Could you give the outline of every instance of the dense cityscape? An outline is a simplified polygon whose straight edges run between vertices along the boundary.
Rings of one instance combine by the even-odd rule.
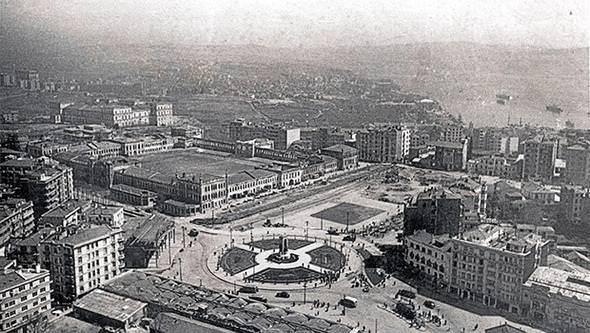
[[[0,332],[96,333],[107,332],[371,333],[384,332],[590,332],[590,131],[572,120],[574,112],[590,113],[588,104],[576,111],[568,103],[549,103],[539,111],[546,117],[556,117],[558,126],[539,126],[516,112],[526,92],[513,94],[501,85],[486,99],[506,118],[502,125],[466,120],[432,92],[406,88],[394,75],[376,77],[348,66],[290,59],[285,50],[273,51],[257,45],[196,48],[116,43],[79,46],[75,52],[54,55],[49,47],[20,62],[15,41],[14,57],[0,60],[0,296]]]

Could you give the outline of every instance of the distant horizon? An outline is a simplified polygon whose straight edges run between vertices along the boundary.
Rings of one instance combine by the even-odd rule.
[[[286,0],[279,2],[272,0],[208,0],[194,1],[172,0],[164,2],[156,0],[120,0],[86,1],[29,0],[25,1],[6,2],[1,24],[11,39],[33,38],[44,35],[66,40],[71,38],[118,43],[145,43],[183,45],[257,45],[282,48],[302,48],[382,46],[421,43],[476,43],[486,45],[503,45],[557,49],[583,48],[590,47],[590,3],[586,0],[566,0],[559,2],[548,0],[521,0],[510,2],[499,0],[444,0],[433,2],[426,0],[403,1],[399,0],[377,0],[366,3],[349,0],[335,0],[328,2],[318,2],[310,0]]]

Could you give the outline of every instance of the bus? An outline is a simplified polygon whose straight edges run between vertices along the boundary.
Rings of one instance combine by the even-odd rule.
[[[339,302],[342,306],[350,308],[356,308],[358,301],[357,299],[349,296],[344,296]]]

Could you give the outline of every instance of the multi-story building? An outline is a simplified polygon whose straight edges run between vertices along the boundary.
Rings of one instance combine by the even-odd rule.
[[[226,181],[224,177],[202,174],[198,176],[185,174],[173,176],[167,176],[146,169],[135,167],[131,167],[115,172],[113,184],[123,184],[157,193],[161,195],[164,199],[173,199],[189,203],[200,205],[201,212],[214,208],[219,207],[227,202],[226,193]]]
[[[470,157],[469,139],[466,139],[462,142],[436,142],[432,144],[435,148],[434,165],[435,168],[449,171],[459,171],[467,168],[467,162]]]
[[[552,242],[532,233],[525,236],[515,236],[511,230],[506,231],[501,227],[493,225],[481,225],[474,229],[466,232],[451,240],[451,265],[449,269],[449,277],[448,292],[455,294],[462,298],[478,303],[516,314],[522,314],[527,310],[523,307],[522,290],[523,284],[538,266],[547,265],[547,256]]]
[[[358,153],[357,149],[348,146],[343,144],[337,144],[339,145],[330,146],[322,149],[321,152],[324,156],[325,155],[332,157],[336,159],[338,163],[338,170],[346,170],[353,169],[358,167]]]
[[[87,222],[91,224],[100,225],[104,224],[114,228],[121,228],[125,221],[124,210],[122,206],[114,206],[96,205],[95,206],[86,211],[83,215],[83,219]]]
[[[494,176],[509,179],[520,179],[522,176],[522,168],[524,164],[524,158],[522,155],[517,158],[510,158],[493,155],[491,156],[486,156],[472,159],[467,162],[467,169],[468,173],[476,175]]]
[[[525,141],[522,145],[524,157],[523,178],[553,179],[555,170],[555,165],[558,153],[559,141],[560,140],[543,137],[536,137]]]
[[[410,131],[406,126],[400,125],[395,126],[375,127],[359,131],[356,136],[356,147],[358,151],[358,159],[361,161],[383,163],[391,163],[403,161],[409,155],[410,141]]]
[[[159,126],[171,126],[174,122],[173,110],[173,106],[171,103],[167,103],[151,102],[149,104],[150,108],[149,121],[150,125]]]
[[[229,123],[229,138],[233,141],[245,141],[260,138],[268,139],[273,141],[275,149],[282,150],[287,150],[293,142],[300,140],[300,128],[289,128],[283,125],[275,124],[254,124],[246,122],[242,119],[238,119]]]
[[[258,169],[239,172],[241,173],[234,174],[227,177],[227,193],[228,199],[232,199],[242,197],[249,195],[253,195],[260,192],[268,191],[277,187],[278,178],[277,174],[269,171]]]
[[[78,124],[103,124],[109,127],[123,127],[149,125],[150,109],[134,109],[131,107],[112,104],[86,105],[74,105],[63,108],[62,121],[67,123]]]
[[[33,203],[22,199],[12,198],[10,199],[0,200],[0,253],[6,256],[5,247],[8,245],[11,238],[24,238],[28,236],[32,233],[35,226],[34,221]]]
[[[51,162],[44,162],[43,160],[27,159],[21,159],[19,160],[10,160],[0,164],[0,180],[4,183],[16,186],[24,197],[30,198],[33,201],[36,217],[51,209],[72,198],[73,192],[73,183],[72,168]]]
[[[566,182],[578,185],[590,185],[590,149],[587,145],[578,144],[565,148],[564,157],[566,161],[566,168],[563,176]]]
[[[451,262],[450,244],[448,235],[440,235],[436,236],[423,230],[418,230],[413,234],[409,235],[404,238],[405,253],[404,254],[405,262],[420,272],[424,276],[430,278],[432,284],[437,287],[443,287],[448,284]]]
[[[580,333],[590,331],[590,275],[577,272],[570,272],[548,267],[538,267],[525,281],[523,289],[523,306],[526,310],[524,314],[530,320],[555,332],[565,332]]]
[[[565,221],[575,223],[581,223],[584,217],[589,216],[590,212],[590,193],[588,189],[577,186],[562,185],[560,192],[560,204],[563,217]]]
[[[414,199],[412,203],[405,208],[404,221],[404,235],[410,235],[419,230],[424,230],[435,235],[447,234],[456,235],[461,231],[463,219],[462,213],[461,198],[460,196],[441,188],[431,188],[417,195]]]
[[[96,288],[105,282],[121,273],[124,263],[122,230],[104,225],[99,225],[79,230],[75,233],[65,237],[50,237],[42,241],[39,247],[39,259],[42,267],[50,271],[55,300],[65,302],[72,302],[80,296]]]
[[[310,128],[301,130],[301,140],[306,140],[311,142],[311,149],[316,151],[320,149],[340,144],[344,144],[350,135],[346,133],[339,128],[334,128],[322,127],[320,128]]]
[[[37,91],[41,89],[39,75],[38,71],[34,70],[18,70],[15,72],[16,82],[20,88],[28,90]]]
[[[51,306],[51,302],[50,275],[48,271],[41,269],[37,266],[33,269],[14,269],[15,263],[16,262],[12,261],[4,264],[0,273],[0,295],[2,296],[0,302],[0,332],[33,332],[38,333],[43,332]]]
[[[446,142],[461,143],[465,139],[464,128],[461,126],[453,125],[449,125],[444,127],[443,136],[442,140]]]

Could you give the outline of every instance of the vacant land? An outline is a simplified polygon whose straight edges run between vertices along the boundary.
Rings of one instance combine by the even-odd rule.
[[[345,202],[323,210],[310,216],[320,218],[342,224],[354,225],[384,212],[385,211],[379,209],[357,205],[355,204]]]
[[[225,154],[212,152],[201,152],[197,149],[189,149],[191,150],[173,151],[150,155],[140,158],[142,167],[165,174],[207,174],[219,176],[223,176],[226,174],[233,174],[245,170],[252,170],[263,163],[230,157],[229,154]]]

